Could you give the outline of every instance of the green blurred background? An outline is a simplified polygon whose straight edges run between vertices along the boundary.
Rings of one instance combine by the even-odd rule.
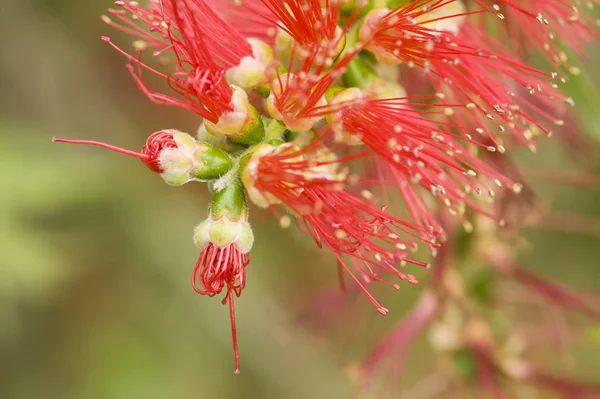
[[[198,183],[178,188],[168,187],[137,160],[95,148],[52,144],[52,136],[100,140],[133,149],[140,149],[149,133],[166,127],[195,132],[199,119],[181,110],[153,105],[137,90],[124,67],[125,59],[100,40],[101,35],[119,36],[98,18],[112,2],[105,0],[1,0],[0,9],[0,215],[0,399],[126,398],[348,398],[357,393],[351,366],[375,344],[379,338],[411,305],[423,286],[403,286],[399,293],[373,288],[391,312],[386,318],[381,317],[360,297],[326,327],[313,316],[317,294],[336,286],[335,260],[296,230],[281,230],[259,211],[251,215],[257,238],[248,272],[248,286],[236,304],[242,373],[234,376],[228,312],[217,300],[195,295],[188,281],[198,253],[191,240],[192,228],[206,217],[207,189]],[[523,265],[585,291],[600,290],[600,191],[534,183],[545,202],[563,215],[543,217],[548,228],[527,231],[531,246],[522,255]],[[600,137],[598,76],[591,74],[600,67],[596,48],[586,67],[594,86],[581,79],[569,86],[590,135]],[[556,138],[542,146],[539,156],[522,155],[525,162],[537,168],[570,169],[593,173],[600,172],[595,162],[574,163],[584,157],[565,154]],[[577,375],[600,382],[600,343],[592,337],[581,340],[570,349],[578,360]],[[432,367],[434,360],[425,355],[412,358],[405,382],[411,386],[416,375]],[[571,232],[561,232],[567,219]]]

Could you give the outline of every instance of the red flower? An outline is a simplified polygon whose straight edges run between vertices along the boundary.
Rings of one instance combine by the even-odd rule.
[[[280,147],[275,151],[267,146],[260,149],[250,159],[243,173],[243,180],[251,200],[264,207],[281,202],[292,212],[302,230],[311,235],[319,247],[325,246],[333,252],[341,268],[347,272],[381,314],[386,314],[387,310],[374,299],[364,285],[373,281],[380,281],[398,290],[399,286],[380,277],[381,272],[412,283],[417,282],[414,276],[401,272],[395,265],[410,263],[425,267],[430,265],[410,259],[408,253],[416,248],[417,242],[404,240],[402,236],[413,237],[434,246],[431,232],[393,216],[384,209],[377,208],[341,189],[347,182],[347,171],[338,169],[339,164],[352,159],[338,159],[318,140],[301,149],[289,145]],[[373,195],[365,190],[362,195],[368,199]]]
[[[343,101],[335,105],[336,98],[345,96],[345,91],[333,97],[332,127],[349,140],[357,139],[370,148],[378,160],[385,161],[377,163],[380,174],[381,185],[384,186],[389,177],[397,183],[393,185],[401,192],[405,203],[417,223],[427,222],[428,227],[439,230],[439,226],[424,204],[420,194],[412,192],[414,185],[418,185],[443,201],[452,214],[462,214],[465,210],[465,205],[487,216],[495,218],[479,206],[474,199],[470,198],[470,193],[491,200],[494,195],[494,186],[506,186],[516,191],[520,191],[520,185],[510,180],[478,158],[473,149],[466,148],[461,142],[469,143],[473,148],[487,148],[473,140],[469,134],[465,137],[457,136],[439,128],[432,120],[466,107],[448,105],[412,104],[405,98],[376,99],[363,91],[355,100]],[[456,127],[439,123],[444,129]]]
[[[221,248],[209,242],[202,251],[192,274],[192,286],[197,293],[211,297],[220,294],[226,286],[226,293],[222,301],[223,304],[229,303],[229,310],[235,361],[235,374],[240,372],[235,315],[234,298],[234,293],[238,298],[245,286],[246,280],[246,267],[250,261],[248,253],[242,253],[235,244],[231,244],[223,248]]]
[[[254,239],[252,230],[247,220],[248,216],[243,190],[240,184],[236,180],[214,196],[209,209],[209,217],[196,228],[194,234],[194,242],[202,250],[193,272],[191,280],[194,290],[199,294],[212,297],[219,294],[226,288],[226,293],[221,303],[229,305],[230,318],[235,361],[235,372],[239,374],[239,357],[235,319],[234,296],[240,297],[246,283],[246,268],[250,260],[249,253],[252,247]]]
[[[451,5],[457,2],[422,1],[392,10],[376,10],[367,16],[361,30],[361,39],[383,62],[402,63],[422,68],[427,73],[436,92],[449,103],[469,104],[467,108],[458,110],[453,116],[457,126],[477,127],[480,133],[486,135],[500,151],[505,147],[497,132],[508,131],[515,138],[527,146],[534,147],[535,128],[551,135],[549,124],[563,125],[562,121],[548,110],[559,108],[553,104],[565,102],[571,104],[572,100],[561,95],[550,81],[558,75],[540,71],[523,63],[484,31],[469,22],[462,21],[467,14],[487,12],[483,10],[468,13],[459,11],[442,12],[442,3]],[[432,3],[431,7],[442,15],[437,17],[429,8],[424,8],[425,3]],[[532,101],[529,97],[535,94],[539,101]]]
[[[111,14],[117,16],[124,25],[115,25],[118,29],[137,36],[142,41],[136,43],[138,50],[137,58],[120,49],[107,37],[102,38],[130,60],[129,69],[138,86],[150,100],[158,104],[176,106],[187,109],[216,124],[224,113],[233,112],[235,107],[232,103],[233,92],[224,78],[226,70],[239,64],[243,57],[252,56],[252,49],[249,43],[228,23],[220,15],[206,0],[166,0],[151,2],[149,8],[142,7],[136,2],[120,1],[116,3],[134,16],[127,18],[126,13],[120,10],[109,10]],[[157,49],[152,56],[166,55],[172,53],[174,57],[175,72],[165,74],[141,61],[142,50],[147,47]],[[142,76],[143,68],[166,79],[169,86],[176,96],[167,95],[153,90],[147,85]],[[151,32],[157,32],[160,39],[147,33],[133,22],[133,17],[147,25]]]

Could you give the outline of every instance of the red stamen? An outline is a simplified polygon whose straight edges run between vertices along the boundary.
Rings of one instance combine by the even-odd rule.
[[[66,139],[55,137],[51,138],[53,142],[57,142],[73,144],[79,144],[96,146],[120,153],[138,158],[151,170],[156,173],[162,173],[163,171],[159,161],[160,152],[166,148],[176,148],[177,146],[173,138],[173,134],[168,131],[158,131],[149,136],[141,152],[137,152],[109,144],[101,142],[89,140],[82,140]]]
[[[221,303],[224,304],[229,303],[229,309],[235,364],[235,373],[240,374],[239,353],[237,339],[237,334],[234,303],[234,295],[239,297],[245,285],[245,280],[246,273],[245,269],[249,262],[249,255],[241,253],[234,244],[221,248],[210,243],[205,246],[200,255],[192,274],[191,281],[194,291],[201,295],[212,297],[222,292],[223,288],[227,288],[226,294]]]

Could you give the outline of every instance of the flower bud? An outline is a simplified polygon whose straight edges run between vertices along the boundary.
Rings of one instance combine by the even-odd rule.
[[[230,104],[233,110],[222,115],[216,124],[207,120],[203,121],[208,132],[216,136],[227,136],[239,133],[248,115],[249,103],[247,93],[241,88],[231,84],[232,93],[233,92]]]
[[[252,48],[252,57],[249,56],[242,58],[240,64],[227,70],[226,75],[227,81],[244,89],[253,89],[265,85],[270,79],[269,75],[273,68],[274,57],[271,47],[263,41],[253,38],[249,38],[248,41]]]
[[[455,1],[449,2],[442,6],[434,8],[426,13],[422,14],[415,18],[415,22],[422,27],[430,29],[434,31],[433,34],[440,32],[449,32],[456,36],[466,19],[467,10],[464,4],[461,0],[457,0]]]
[[[264,137],[264,127],[260,115],[254,106],[249,103],[247,93],[242,89],[231,84],[234,93],[231,102],[234,111],[222,115],[216,124],[206,120],[204,122],[204,129],[210,134],[216,136],[225,136],[235,143],[249,145],[255,144],[261,141]]]
[[[373,97],[379,99],[394,99],[403,98],[407,97],[407,93],[405,88],[401,85],[394,82],[390,82],[379,79],[372,79],[369,83],[364,89]]]
[[[334,137],[337,142],[342,142],[351,145],[361,145],[362,143],[360,136],[346,130],[343,125],[344,121],[344,112],[343,109],[330,114],[326,118],[334,133]],[[332,96],[329,104],[334,105],[341,104],[346,102],[350,103],[354,102],[358,102],[365,98],[365,95],[361,89],[355,88],[350,88],[341,91]]]
[[[365,47],[376,56],[379,62],[386,64],[397,64],[401,62],[395,55],[389,52],[384,48],[380,46],[372,40],[374,34],[380,28],[383,18],[392,11],[384,7],[370,11],[366,16],[359,30],[359,40],[363,43],[367,43],[369,44]]]
[[[242,254],[248,253],[252,247],[254,239],[253,232],[248,221],[248,213],[243,188],[239,182],[234,182],[214,196],[209,209],[209,216],[206,220],[196,227],[194,234],[194,241],[199,248],[203,249],[206,245],[210,244],[218,248],[224,248],[232,246]]]
[[[176,131],[172,131],[172,137],[177,146],[163,149],[160,153],[158,159],[161,170],[161,176],[167,184],[174,185],[181,185],[186,183],[191,180],[204,181],[210,180],[218,178],[226,173],[231,169],[233,162],[227,153],[209,144],[196,141],[188,134]]]
[[[261,208],[266,208],[272,205],[279,204],[280,200],[269,194],[263,194],[256,186],[256,182],[260,158],[265,155],[271,154],[275,150],[274,146],[266,144],[258,146],[254,152],[243,162],[242,169],[241,178],[247,193],[249,200]]]

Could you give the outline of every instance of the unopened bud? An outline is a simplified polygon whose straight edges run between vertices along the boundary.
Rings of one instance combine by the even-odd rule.
[[[407,97],[407,93],[405,88],[401,85],[397,83],[393,82],[389,82],[379,79],[371,80],[365,89],[372,97],[379,99],[401,99]]]
[[[264,137],[264,127],[260,115],[254,106],[249,103],[247,93],[242,89],[236,86],[232,85],[233,95],[231,102],[233,111],[222,115],[216,124],[205,119],[203,127],[209,134],[216,136],[225,136],[235,143],[250,145],[260,142]]]
[[[442,6],[433,8],[429,11],[415,18],[415,22],[421,26],[433,30],[432,34],[440,34],[436,32],[449,32],[456,36],[458,33],[462,24],[466,21],[467,9],[461,0],[457,1],[448,2]]]
[[[253,57],[247,56],[241,59],[240,64],[227,70],[226,75],[227,81],[244,89],[253,89],[268,83],[272,77],[270,72],[272,71],[274,59],[271,47],[263,41],[249,37],[248,41],[252,49]]]
[[[174,131],[173,136],[176,147],[166,148],[161,151],[158,159],[162,171],[161,176],[169,185],[182,185],[192,180],[205,181],[219,178],[231,169],[233,162],[229,155],[223,151],[207,143],[195,141],[189,134]]]
[[[194,234],[194,241],[198,247],[203,248],[209,243],[216,247],[223,248],[234,245],[239,252],[244,254],[249,252],[253,244],[254,239],[253,232],[248,221],[248,213],[243,188],[239,182],[234,182],[219,192],[215,194],[211,203],[209,210],[209,216],[206,220],[196,227]]]
[[[282,201],[268,193],[262,193],[256,186],[256,181],[258,173],[258,169],[260,158],[265,155],[271,154],[275,150],[274,146],[266,144],[258,146],[252,154],[248,156],[247,160],[243,161],[241,177],[243,183],[250,201],[261,208],[266,208],[271,205],[278,204]]]
[[[381,63],[388,64],[396,64],[400,63],[400,59],[395,55],[377,44],[373,39],[374,34],[381,29],[382,19],[392,11],[384,7],[370,11],[366,16],[359,30],[359,40],[363,43],[367,43],[369,44],[365,47],[374,54]]]
[[[362,90],[357,88],[350,88],[337,92],[330,100],[330,105],[339,105],[341,109],[327,116],[326,118],[334,133],[334,137],[336,141],[345,143],[349,145],[361,145],[362,143],[361,137],[346,130],[344,126],[345,117],[344,116],[344,103],[351,104],[363,100],[365,96]]]

